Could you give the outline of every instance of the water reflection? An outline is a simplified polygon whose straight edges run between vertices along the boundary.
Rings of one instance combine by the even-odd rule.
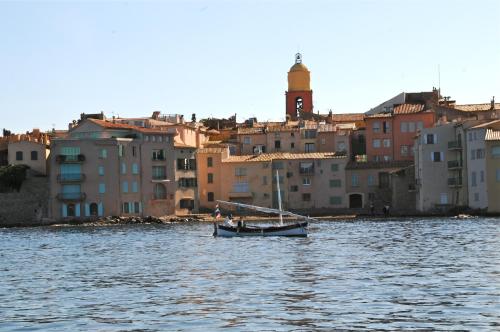
[[[233,330],[267,330],[272,331],[345,329],[358,330],[452,330],[496,330],[500,325],[500,286],[498,220],[490,218],[459,221],[450,219],[329,222],[314,225],[311,236],[305,239],[259,238],[223,239],[211,237],[211,225],[195,224],[181,224],[160,226],[56,227],[28,229],[5,229],[0,231],[0,330],[73,330],[140,331],[177,330],[202,331],[229,328]]]

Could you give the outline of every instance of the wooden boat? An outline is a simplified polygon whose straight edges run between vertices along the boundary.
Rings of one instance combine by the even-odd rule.
[[[278,236],[301,237],[307,237],[308,231],[308,220],[315,220],[315,219],[297,214],[287,211],[283,211],[281,207],[281,197],[279,187],[279,175],[277,171],[277,189],[279,209],[275,209],[234,202],[218,200],[217,202],[219,203],[242,208],[250,209],[270,214],[279,214],[280,218],[280,224],[275,226],[247,226],[244,222],[240,221],[235,225],[231,225],[231,219],[229,224],[225,223],[225,224],[214,223],[214,236],[228,237],[243,236]],[[299,219],[304,219],[305,221],[284,225],[283,220],[283,215],[294,217]]]

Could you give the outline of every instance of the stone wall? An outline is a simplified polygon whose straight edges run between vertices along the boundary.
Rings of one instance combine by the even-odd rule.
[[[48,211],[49,185],[48,177],[42,176],[36,176],[33,171],[28,170],[26,179],[23,183],[20,192],[0,193],[0,227],[17,226],[24,226],[39,225],[50,222],[46,218]]]

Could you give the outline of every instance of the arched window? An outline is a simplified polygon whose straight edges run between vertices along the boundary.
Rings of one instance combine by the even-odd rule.
[[[154,199],[166,199],[166,189],[164,185],[160,183],[156,183],[154,189]]]
[[[91,203],[89,209],[90,211],[90,215],[93,216],[97,216],[98,214],[98,205],[95,203]]]
[[[297,97],[296,100],[296,116],[299,117],[300,117],[300,115],[303,110],[303,101],[302,97]]]
[[[71,203],[67,205],[67,216],[70,217],[74,217],[76,214],[76,209],[75,204]]]

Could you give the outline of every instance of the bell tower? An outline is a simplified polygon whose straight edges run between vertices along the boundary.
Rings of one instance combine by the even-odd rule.
[[[295,64],[290,69],[288,73],[288,89],[285,94],[286,96],[286,114],[290,119],[295,120],[306,113],[312,113],[313,109],[312,96],[312,91],[310,87],[310,73],[307,67],[302,62],[302,55],[298,52],[295,56]]]

